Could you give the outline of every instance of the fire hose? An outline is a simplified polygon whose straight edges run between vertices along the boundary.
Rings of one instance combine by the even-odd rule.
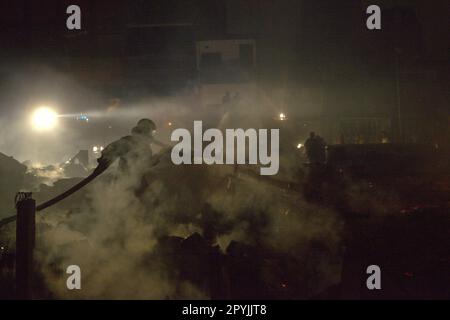
[[[36,211],[40,211],[45,209],[53,205],[66,198],[80,189],[89,183],[106,170],[108,166],[98,166],[91,174],[75,185],[69,189],[55,197],[37,206],[36,207]],[[16,221],[18,215],[14,215],[0,220],[0,228],[3,226],[15,221]]]
[[[100,164],[96,168],[91,174],[75,185],[66,191],[59,195],[37,206],[36,207],[36,211],[40,211],[45,209],[53,205],[66,198],[80,189],[89,183],[106,170],[113,162],[104,163]],[[161,157],[165,154],[170,151],[170,146],[166,146],[165,148],[161,150],[158,154],[154,156],[154,161],[153,165],[159,162]],[[0,220],[0,228],[12,222],[16,221],[18,215],[14,215]]]
[[[36,211],[40,211],[45,209],[55,204],[71,195],[89,183],[106,170],[109,166],[98,166],[92,173],[81,181],[64,192],[53,198],[37,206],[36,207]],[[8,224],[13,222],[17,220],[17,215],[13,215],[0,220],[0,228]],[[247,175],[251,175],[248,172]]]
[[[102,173],[109,167],[110,162],[108,165],[99,165],[91,174],[75,185],[69,189],[57,196],[35,207],[37,212],[45,209],[53,205],[66,198],[80,189],[89,183]],[[285,181],[281,181],[260,176],[255,174],[249,170],[245,170],[241,172],[247,176],[252,177],[270,184],[287,190],[293,188],[291,187],[298,188],[298,186],[295,182]],[[12,222],[16,221],[18,215],[14,215],[0,220],[0,228]],[[159,162],[161,157],[171,149],[168,147],[160,151],[159,154],[154,156],[154,161],[153,165]]]

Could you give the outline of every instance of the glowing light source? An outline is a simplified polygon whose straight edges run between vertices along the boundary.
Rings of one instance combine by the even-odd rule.
[[[81,114],[79,115],[78,115],[76,119],[82,121],[89,122],[89,117],[87,115]]]
[[[47,107],[39,107],[33,114],[32,119],[32,123],[33,127],[37,130],[44,131],[53,129],[56,126],[57,122],[57,113],[51,109]]]
[[[299,143],[297,146],[298,149],[301,149],[303,147],[302,143]]]
[[[286,115],[284,113],[280,113],[279,115],[279,119],[282,121],[286,120]]]
[[[93,153],[95,153],[95,154],[99,153],[104,150],[104,147],[102,146],[93,146],[92,149]]]

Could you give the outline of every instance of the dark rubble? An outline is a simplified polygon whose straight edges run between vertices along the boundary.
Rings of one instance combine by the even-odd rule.
[[[438,201],[412,205],[401,201],[391,208],[389,214],[382,215],[363,211],[351,205],[348,190],[352,184],[374,184],[361,192],[367,192],[364,196],[373,199],[379,197],[379,181],[369,176],[339,180],[340,174],[330,168],[320,169],[319,175],[327,182],[316,186],[321,192],[321,205],[335,208],[344,223],[337,252],[332,249],[326,239],[313,237],[288,250],[281,250],[268,241],[267,227],[270,223],[270,218],[265,211],[245,210],[239,214],[239,221],[231,219],[226,212],[219,212],[204,200],[205,189],[234,194],[238,193],[250,181],[242,175],[232,178],[233,182],[230,187],[228,176],[210,176],[200,168],[179,167],[173,172],[170,167],[161,166],[159,173],[168,180],[171,194],[187,190],[179,187],[193,181],[198,202],[193,211],[199,210],[201,214],[174,212],[166,218],[172,223],[192,224],[200,230],[185,237],[170,236],[166,227],[157,228],[154,232],[157,239],[156,245],[140,258],[139,265],[150,272],[163,269],[163,274],[175,284],[175,291],[165,299],[184,299],[182,283],[190,283],[207,297],[213,299],[423,299],[449,299],[450,292],[446,279],[450,278],[450,237],[449,205],[438,196]],[[2,237],[3,248],[0,255],[0,296],[5,299],[12,298],[14,258],[14,244]],[[370,293],[364,286],[367,276],[365,268],[371,264],[383,265],[383,277],[386,281],[382,291]],[[292,194],[312,192],[300,183],[294,184],[284,183],[258,178],[258,183],[281,189],[287,200]],[[248,236],[245,241],[232,240],[222,249],[217,242],[218,237],[229,234],[235,225],[243,222]],[[47,288],[38,264],[36,272],[35,287],[36,298],[54,298],[54,294]],[[52,187],[43,188],[37,196],[42,199],[54,196],[77,181],[61,180]],[[73,205],[81,202],[86,195],[82,192],[61,205],[76,220],[79,213]],[[57,250],[64,253],[75,247],[84,252],[91,250],[88,240],[69,243]],[[53,273],[56,277],[63,275],[62,265],[63,257],[59,257],[50,264]],[[38,236],[53,228],[43,221],[38,224]],[[311,179],[311,169],[306,169],[305,184]],[[161,203],[164,199],[154,199],[149,205]],[[175,175],[180,177],[177,184],[172,183]],[[333,275],[327,274],[327,268],[338,273]],[[190,175],[202,178],[194,181]],[[307,201],[318,202],[317,197]],[[138,196],[145,197],[145,191]],[[120,248],[120,240],[109,239],[119,243]]]

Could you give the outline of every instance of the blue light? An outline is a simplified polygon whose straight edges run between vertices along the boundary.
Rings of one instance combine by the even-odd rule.
[[[89,120],[89,118],[85,115],[79,115],[78,117],[77,115],[77,120],[80,120],[88,122]]]

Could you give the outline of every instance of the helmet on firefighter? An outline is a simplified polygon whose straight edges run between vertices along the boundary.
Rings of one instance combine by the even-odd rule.
[[[142,129],[140,127],[136,126],[132,128],[131,133],[133,135],[140,135],[144,134]]]
[[[136,127],[134,127],[132,131],[134,131],[139,134],[150,135],[156,130],[156,126],[154,122],[152,120],[144,118],[144,119],[139,120]]]

